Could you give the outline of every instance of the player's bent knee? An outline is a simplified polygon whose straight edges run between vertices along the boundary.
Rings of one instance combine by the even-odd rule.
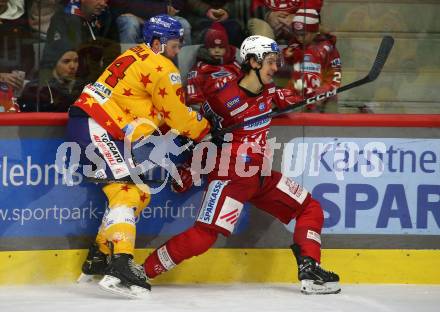
[[[131,207],[135,209],[135,215],[138,216],[143,209],[148,205],[151,199],[151,196],[148,189],[146,193],[133,184],[116,183],[112,183],[103,187],[103,191],[108,199],[110,208],[120,206],[126,206]],[[145,184],[144,186],[148,188]]]
[[[207,190],[197,219],[196,224],[204,225],[209,228],[221,233],[226,236],[230,235],[233,231],[243,208],[243,203],[229,196],[225,195],[223,191],[228,182],[229,181],[217,180],[213,180],[209,185]]]
[[[211,229],[202,225],[196,224],[195,224],[193,228],[196,233],[197,233],[196,237],[202,238],[193,246],[197,247],[193,251],[195,255],[199,255],[205,252],[214,245],[217,239],[219,232],[214,229]]]

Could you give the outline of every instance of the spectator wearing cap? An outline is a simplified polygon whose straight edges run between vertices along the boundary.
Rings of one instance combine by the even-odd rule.
[[[204,102],[206,92],[215,92],[215,89],[224,87],[229,80],[235,78],[240,72],[240,66],[236,60],[236,56],[237,48],[229,43],[229,39],[226,31],[221,23],[217,22],[212,24],[211,28],[206,32],[203,45],[198,49],[196,63],[188,74],[187,93],[187,104],[192,105],[199,105]]]
[[[39,79],[32,80],[26,85],[22,94],[18,101],[21,111],[59,112],[66,112],[70,106],[80,94],[85,84],[77,77],[79,62],[79,56],[76,50],[67,42],[63,40],[49,43],[47,53],[43,59],[41,64],[42,74]]]
[[[293,34],[288,46],[283,50],[283,54],[285,62],[290,65],[290,79],[287,87],[295,91],[295,93],[303,98],[308,98],[340,87],[342,76],[342,72],[340,56],[336,46],[336,37],[328,33],[319,33],[320,25],[319,13],[313,9],[299,9],[293,18],[291,26]],[[310,105],[306,107],[307,111],[314,112],[337,112],[337,101],[336,96],[329,100]]]
[[[206,32],[205,36],[204,45],[199,50],[197,57],[198,61],[204,61],[211,64],[216,64],[220,65],[229,64],[235,61],[235,56],[237,48],[234,46],[229,44],[229,41],[227,33],[225,29],[221,23],[216,22],[212,24],[211,28]]]
[[[111,27],[112,23],[112,18],[108,8],[107,0],[68,0],[67,4],[59,8],[51,18],[50,25],[47,34],[46,45],[43,52],[43,59],[50,52],[48,47],[50,43],[63,41],[68,42],[70,46],[78,47],[77,51],[80,57],[81,63],[79,64],[78,75],[87,81],[95,81],[98,76],[120,53],[120,46],[119,39],[116,32],[112,31]]]

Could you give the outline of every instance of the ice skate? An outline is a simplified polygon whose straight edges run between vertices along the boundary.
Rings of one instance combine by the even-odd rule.
[[[300,250],[299,246],[295,244],[291,246],[297,261],[298,267],[298,278],[301,283],[301,292],[305,294],[335,294],[340,292],[341,290],[339,283],[339,276],[335,273],[328,271],[324,270],[315,260],[310,257],[302,257],[300,254]]]
[[[79,283],[91,282],[95,281],[98,282],[102,277],[105,273],[105,271],[108,265],[108,256],[101,252],[98,247],[97,244],[93,244],[89,249],[87,257],[82,266],[82,272],[77,281]]]
[[[103,289],[119,296],[130,298],[142,298],[148,296],[151,289],[147,276],[145,274],[143,267],[135,263],[132,255],[126,254],[116,254],[112,256],[109,266],[107,268],[105,275],[98,285]]]

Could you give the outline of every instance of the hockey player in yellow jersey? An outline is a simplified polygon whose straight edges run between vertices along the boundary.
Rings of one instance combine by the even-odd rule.
[[[108,207],[105,213],[94,244],[90,249],[82,268],[82,276],[105,275],[98,285],[107,290],[128,293],[147,292],[150,288],[142,267],[134,263],[133,256],[136,233],[135,219],[150,201],[150,191],[145,185],[141,188],[134,183],[126,183],[130,178],[130,169],[127,161],[123,161],[124,151],[124,141],[135,142],[152,134],[159,126],[166,124],[177,133],[196,141],[201,139],[211,130],[208,121],[186,107],[184,101],[185,97],[179,71],[171,60],[179,53],[183,29],[178,21],[167,15],[160,15],[151,18],[144,25],[144,43],[129,49],[114,60],[94,83],[87,85],[69,112],[68,133],[71,139],[77,142],[85,150],[90,144],[99,157],[105,161],[104,169],[96,170],[93,177],[109,182],[102,188],[108,200]],[[81,166],[97,162],[81,156]]]

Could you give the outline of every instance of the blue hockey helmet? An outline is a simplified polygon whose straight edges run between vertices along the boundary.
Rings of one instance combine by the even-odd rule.
[[[162,46],[166,44],[168,40],[173,39],[182,39],[184,30],[180,22],[174,18],[170,16],[165,14],[161,14],[153,17],[146,21],[143,28],[143,38],[145,43],[150,46],[154,38],[158,38]]]

